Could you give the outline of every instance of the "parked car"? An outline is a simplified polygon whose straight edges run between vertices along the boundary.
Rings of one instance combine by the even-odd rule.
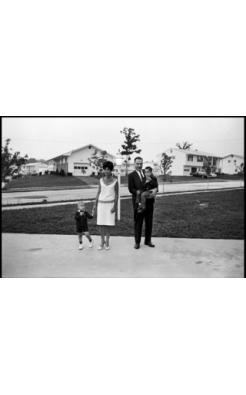
[[[206,172],[204,171],[197,171],[199,172],[191,173],[190,174],[195,177],[210,178],[214,178],[218,176],[214,173],[212,173],[208,176]]]

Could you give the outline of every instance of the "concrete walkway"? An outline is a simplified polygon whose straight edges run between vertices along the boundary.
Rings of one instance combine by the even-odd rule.
[[[49,203],[45,203],[29,205],[30,204],[23,205],[3,206],[2,207],[2,211],[7,210],[26,209],[30,208],[47,207],[51,207],[59,205],[76,204],[77,201],[71,201],[65,202],[57,201],[59,202]],[[162,193],[157,194],[156,198],[162,197],[164,196],[168,196],[180,194],[192,194],[201,192],[206,193],[214,192],[229,191],[233,190],[242,189],[243,188],[227,188],[229,189],[209,190],[200,191],[182,192],[170,193],[160,194]],[[121,196],[121,200],[129,199],[133,198],[130,196]],[[86,203],[90,202],[95,200],[82,200]]]
[[[138,251],[133,248],[134,242],[132,237],[112,237],[109,251],[103,250],[98,252],[99,236],[93,236],[95,244],[91,250],[88,245],[88,240],[84,237],[84,248],[81,252],[78,248],[77,236],[67,235],[10,234],[2,234],[2,276],[6,278],[11,277],[85,277],[142,278],[147,277],[154,278],[177,277],[225,277],[244,278],[244,240],[222,240],[155,238],[151,239],[157,247],[151,248],[142,244]]]
[[[47,190],[28,192],[22,192],[2,193],[2,205],[15,204],[29,203],[34,202],[41,203],[45,198],[50,204],[59,201],[94,199],[96,198],[98,188],[96,187],[88,189],[56,190],[50,191],[52,190],[47,191]],[[165,185],[164,190],[161,185],[159,188],[159,193],[161,194],[164,192],[166,193],[181,192],[204,191],[209,190],[220,190],[232,188],[244,188],[244,181],[229,181],[227,182],[221,182],[201,183],[193,183],[181,184]],[[121,186],[121,196],[131,196],[127,186]]]

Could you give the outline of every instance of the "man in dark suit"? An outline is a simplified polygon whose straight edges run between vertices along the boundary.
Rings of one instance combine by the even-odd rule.
[[[142,169],[143,164],[143,160],[140,156],[134,159],[135,171],[129,174],[128,179],[128,189],[132,195],[132,199],[134,214],[134,222],[135,240],[135,244],[134,248],[138,249],[140,248],[142,229],[143,221],[145,218],[145,245],[148,245],[150,247],[155,247],[151,241],[152,229],[153,218],[154,204],[154,199],[157,193],[158,189],[158,183],[156,188],[154,189],[150,197],[146,201],[146,209],[143,213],[138,213],[138,208],[136,202],[136,196],[141,194],[142,188],[142,183],[146,181],[145,173]]]

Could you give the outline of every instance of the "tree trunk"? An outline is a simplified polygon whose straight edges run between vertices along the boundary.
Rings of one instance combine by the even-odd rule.
[[[128,176],[128,155],[127,153],[126,162],[126,176]]]

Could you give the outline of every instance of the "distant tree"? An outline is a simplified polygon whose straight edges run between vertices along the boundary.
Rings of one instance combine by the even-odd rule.
[[[128,174],[128,163],[131,158],[132,153],[136,153],[140,154],[141,153],[141,149],[137,149],[136,141],[140,141],[140,136],[136,134],[132,128],[125,128],[119,132],[125,135],[125,140],[123,145],[122,143],[121,147],[124,149],[121,151],[121,155],[126,156],[126,161],[125,159],[126,167],[126,177]]]
[[[180,144],[181,143],[176,143],[176,146],[180,149],[185,150],[189,150],[192,145],[193,145],[192,143],[188,143],[188,141],[184,142]]]
[[[203,156],[203,167],[208,176],[210,176],[211,173],[215,171],[216,167],[213,164],[213,160],[211,156]]]
[[[100,155],[97,149],[96,149],[90,158],[88,158],[89,163],[92,168],[98,171],[98,173],[101,177],[101,175],[103,171],[103,165],[108,159],[107,151],[101,151],[101,153]]]
[[[238,173],[240,174],[244,174],[244,163],[242,163],[238,166],[237,167]]]
[[[3,147],[2,148],[2,164],[1,169],[2,167],[2,182],[6,183],[6,178],[7,176],[11,176],[17,172],[17,173],[19,177],[20,170],[22,165],[26,163],[28,156],[23,157],[21,156],[19,151],[15,152],[14,154],[9,151],[13,151],[12,150],[9,146],[11,139],[7,139],[5,142],[5,146]]]
[[[160,165],[162,175],[163,185],[163,194],[164,192],[164,182],[168,180],[170,180],[172,171],[168,170],[172,167],[173,160],[171,159],[173,158],[164,153],[162,155],[161,163],[161,167]]]
[[[208,186],[209,188],[209,178],[212,172],[214,172],[216,168],[213,164],[213,160],[211,156],[203,156],[203,167],[206,173],[207,173]]]

